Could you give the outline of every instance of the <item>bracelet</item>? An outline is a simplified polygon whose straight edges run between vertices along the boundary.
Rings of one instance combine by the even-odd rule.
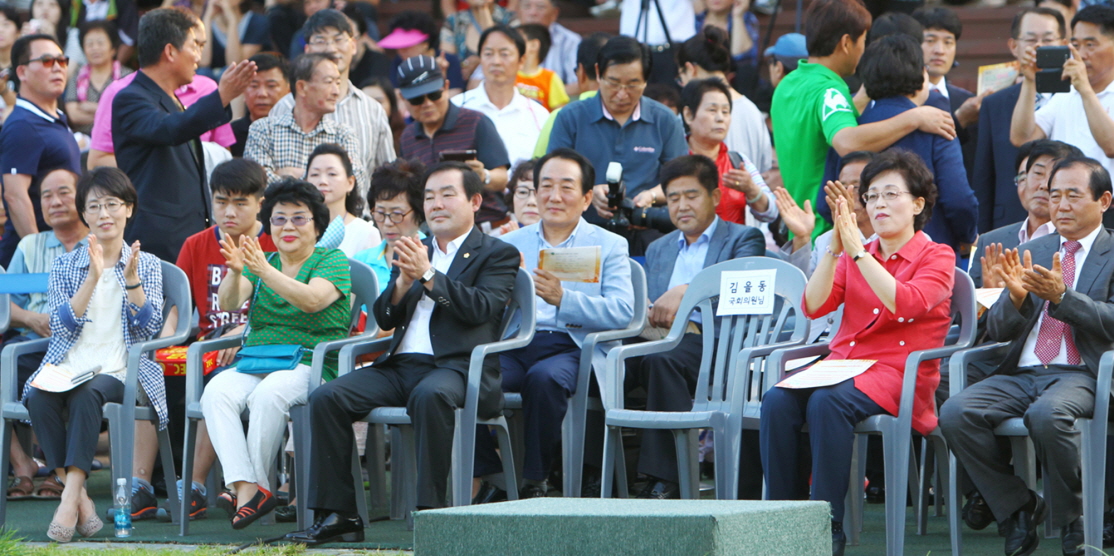
[[[831,252],[830,245],[826,247],[826,252],[834,258],[838,258],[837,259],[843,256],[842,252],[838,254]]]
[[[133,285],[130,285],[126,284],[125,287],[126,290],[134,290],[141,287],[142,283],[141,282]]]

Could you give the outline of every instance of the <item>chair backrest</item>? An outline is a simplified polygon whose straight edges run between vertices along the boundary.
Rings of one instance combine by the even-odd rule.
[[[974,345],[975,338],[977,331],[977,306],[975,286],[972,279],[967,272],[957,267],[955,272],[950,311],[953,323],[959,321],[959,334],[954,345],[963,345],[970,346]]]
[[[175,264],[165,261],[160,261],[162,273],[163,291],[164,298],[163,315],[164,322],[173,307],[178,307],[178,318],[173,337],[179,338],[183,343],[189,334],[192,326],[191,317],[193,309],[189,282],[185,273]]]
[[[630,327],[644,327],[648,314],[649,307],[647,302],[648,296],[648,289],[646,272],[642,265],[633,259],[629,260],[634,298],[634,302],[633,313]]]
[[[536,324],[536,309],[535,290],[532,277],[529,272],[519,267],[511,297],[504,312],[499,337],[509,339],[520,338],[528,336],[532,338]],[[518,328],[513,338],[507,338],[507,334],[516,322]],[[520,318],[515,320],[516,312]]]
[[[352,299],[351,298],[350,330],[356,326],[365,307],[372,307],[379,294],[379,290],[376,273],[367,265],[354,259],[349,259],[350,268]],[[378,333],[377,321],[369,315],[366,321],[365,329],[362,335],[374,335]]]
[[[7,331],[11,323],[10,294],[4,293],[0,295],[0,335]],[[5,270],[0,266],[0,280],[1,282],[6,275]]]
[[[694,400],[694,411],[711,410],[729,410],[734,396],[751,397],[750,391],[761,392],[759,384],[752,385],[748,371],[736,372],[738,355],[741,350],[769,345],[784,339],[783,332],[789,332],[787,339],[791,341],[804,341],[809,325],[801,309],[801,302],[807,280],[798,268],[782,260],[768,257],[748,257],[723,262],[704,269],[691,281],[678,309],[669,337],[679,334],[688,326],[688,316],[695,310],[701,311],[703,350]],[[763,270],[777,270],[773,286],[776,302],[772,315],[735,315],[716,317],[714,311],[720,300],[721,273],[730,271]]]

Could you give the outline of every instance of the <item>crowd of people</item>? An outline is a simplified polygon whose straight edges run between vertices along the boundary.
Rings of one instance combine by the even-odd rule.
[[[1039,542],[1038,524],[1050,514],[1066,556],[1083,555],[1079,431],[1074,420],[1092,416],[1099,358],[1114,347],[1109,218],[1114,158],[1114,7],[1047,0],[1016,10],[1005,46],[1020,68],[1014,85],[973,94],[950,82],[964,27],[956,12],[940,6],[874,14],[858,0],[812,0],[800,34],[786,34],[760,53],[758,22],[747,1],[663,2],[636,25],[637,3],[624,0],[620,35],[579,35],[559,23],[563,0],[440,2],[444,22],[418,10],[399,13],[379,31],[374,2],[279,4],[264,13],[250,1],[171,2],[143,11],[132,0],[34,1],[28,7],[0,5],[0,164],[6,220],[0,242],[0,264],[10,274],[50,274],[46,290],[13,296],[7,344],[49,337],[49,349],[18,360],[18,389],[31,417],[33,451],[13,436],[8,498],[54,497],[60,500],[47,534],[58,542],[95,535],[102,525],[85,485],[94,461],[102,404],[123,400],[125,375],[138,373],[138,403],[155,408],[158,423],[137,423],[131,496],[134,520],[156,517],[156,431],[179,419],[180,393],[149,354],[129,370],[126,350],[196,317],[196,339],[241,338],[207,367],[194,472],[176,484],[194,519],[208,515],[206,478],[219,460],[227,489],[216,498],[236,530],[275,510],[280,521],[294,521],[296,504],[315,510],[313,525],[286,538],[307,544],[364,539],[349,465],[367,430],[353,424],[378,406],[406,406],[416,432],[417,509],[446,506],[456,409],[463,407],[472,350],[499,339],[519,268],[531,274],[536,294],[536,330],[529,345],[485,360],[476,411],[482,419],[502,412],[504,391],[522,395],[524,466],[519,484],[508,484],[491,433],[478,430],[472,503],[546,496],[558,490],[563,421],[578,387],[581,357],[591,357],[597,374],[615,341],[583,354],[589,333],[627,328],[639,303],[649,307],[647,329],[684,329],[675,349],[626,361],[623,397],[632,408],[690,411],[704,354],[704,314],[678,314],[690,282],[708,266],[743,257],[778,257],[808,277],[798,318],[820,319],[842,308],[842,325],[827,337],[833,359],[871,359],[869,369],[837,384],[801,390],[772,387],[762,398],[760,429],[743,433],[740,465],[737,498],[817,499],[831,503],[833,554],[840,556],[855,424],[871,415],[897,415],[908,354],[945,344],[956,268],[969,272],[977,287],[1002,289],[980,320],[980,341],[1008,343],[1006,358],[969,368],[963,393],[949,398],[947,374],[936,360],[918,367],[911,428],[923,436],[939,428],[962,467],[963,521],[975,530],[997,522],[1007,554],[1031,554]],[[354,334],[350,259],[371,267],[381,294],[363,310],[390,348],[354,369],[339,369],[335,354],[324,361],[320,385],[311,382],[314,346]],[[639,436],[638,497],[663,500],[682,497],[673,436],[655,429]],[[1025,417],[1050,499],[1025,488],[993,430],[1012,417]],[[543,249],[597,248],[598,280],[571,282],[542,267]],[[177,265],[187,275],[197,316],[164,310],[161,261]],[[310,469],[309,499],[296,501],[275,478],[276,455],[284,450]],[[582,496],[601,496],[601,424],[589,419]],[[290,408],[307,404],[314,449],[302,455],[283,445]],[[1056,76],[1069,92],[1043,92],[1037,48],[1065,45],[1071,54]],[[646,267],[648,299],[634,299],[631,258]],[[49,379],[93,376],[60,392]],[[882,497],[878,470],[871,469],[870,496]],[[162,469],[166,488],[174,488],[174,470]]]

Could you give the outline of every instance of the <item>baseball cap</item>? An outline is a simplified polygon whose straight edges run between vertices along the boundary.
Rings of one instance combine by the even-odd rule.
[[[429,40],[429,36],[421,31],[413,29],[409,29],[397,28],[380,40],[378,44],[383,48],[392,49],[397,49],[408,48]]]
[[[765,50],[764,57],[776,56],[785,63],[791,60],[795,66],[797,61],[807,58],[808,54],[805,35],[798,33],[789,33],[779,37],[775,44]]]
[[[444,85],[444,78],[439,66],[434,58],[425,55],[411,57],[401,62],[398,69],[398,80],[400,93],[404,98],[409,99],[421,96],[442,89]]]

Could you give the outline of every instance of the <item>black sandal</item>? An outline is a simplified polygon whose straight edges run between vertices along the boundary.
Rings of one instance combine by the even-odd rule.
[[[260,487],[258,491],[249,502],[239,508],[232,520],[232,528],[238,530],[246,527],[259,518],[275,509],[277,502],[276,498],[268,491]]]

